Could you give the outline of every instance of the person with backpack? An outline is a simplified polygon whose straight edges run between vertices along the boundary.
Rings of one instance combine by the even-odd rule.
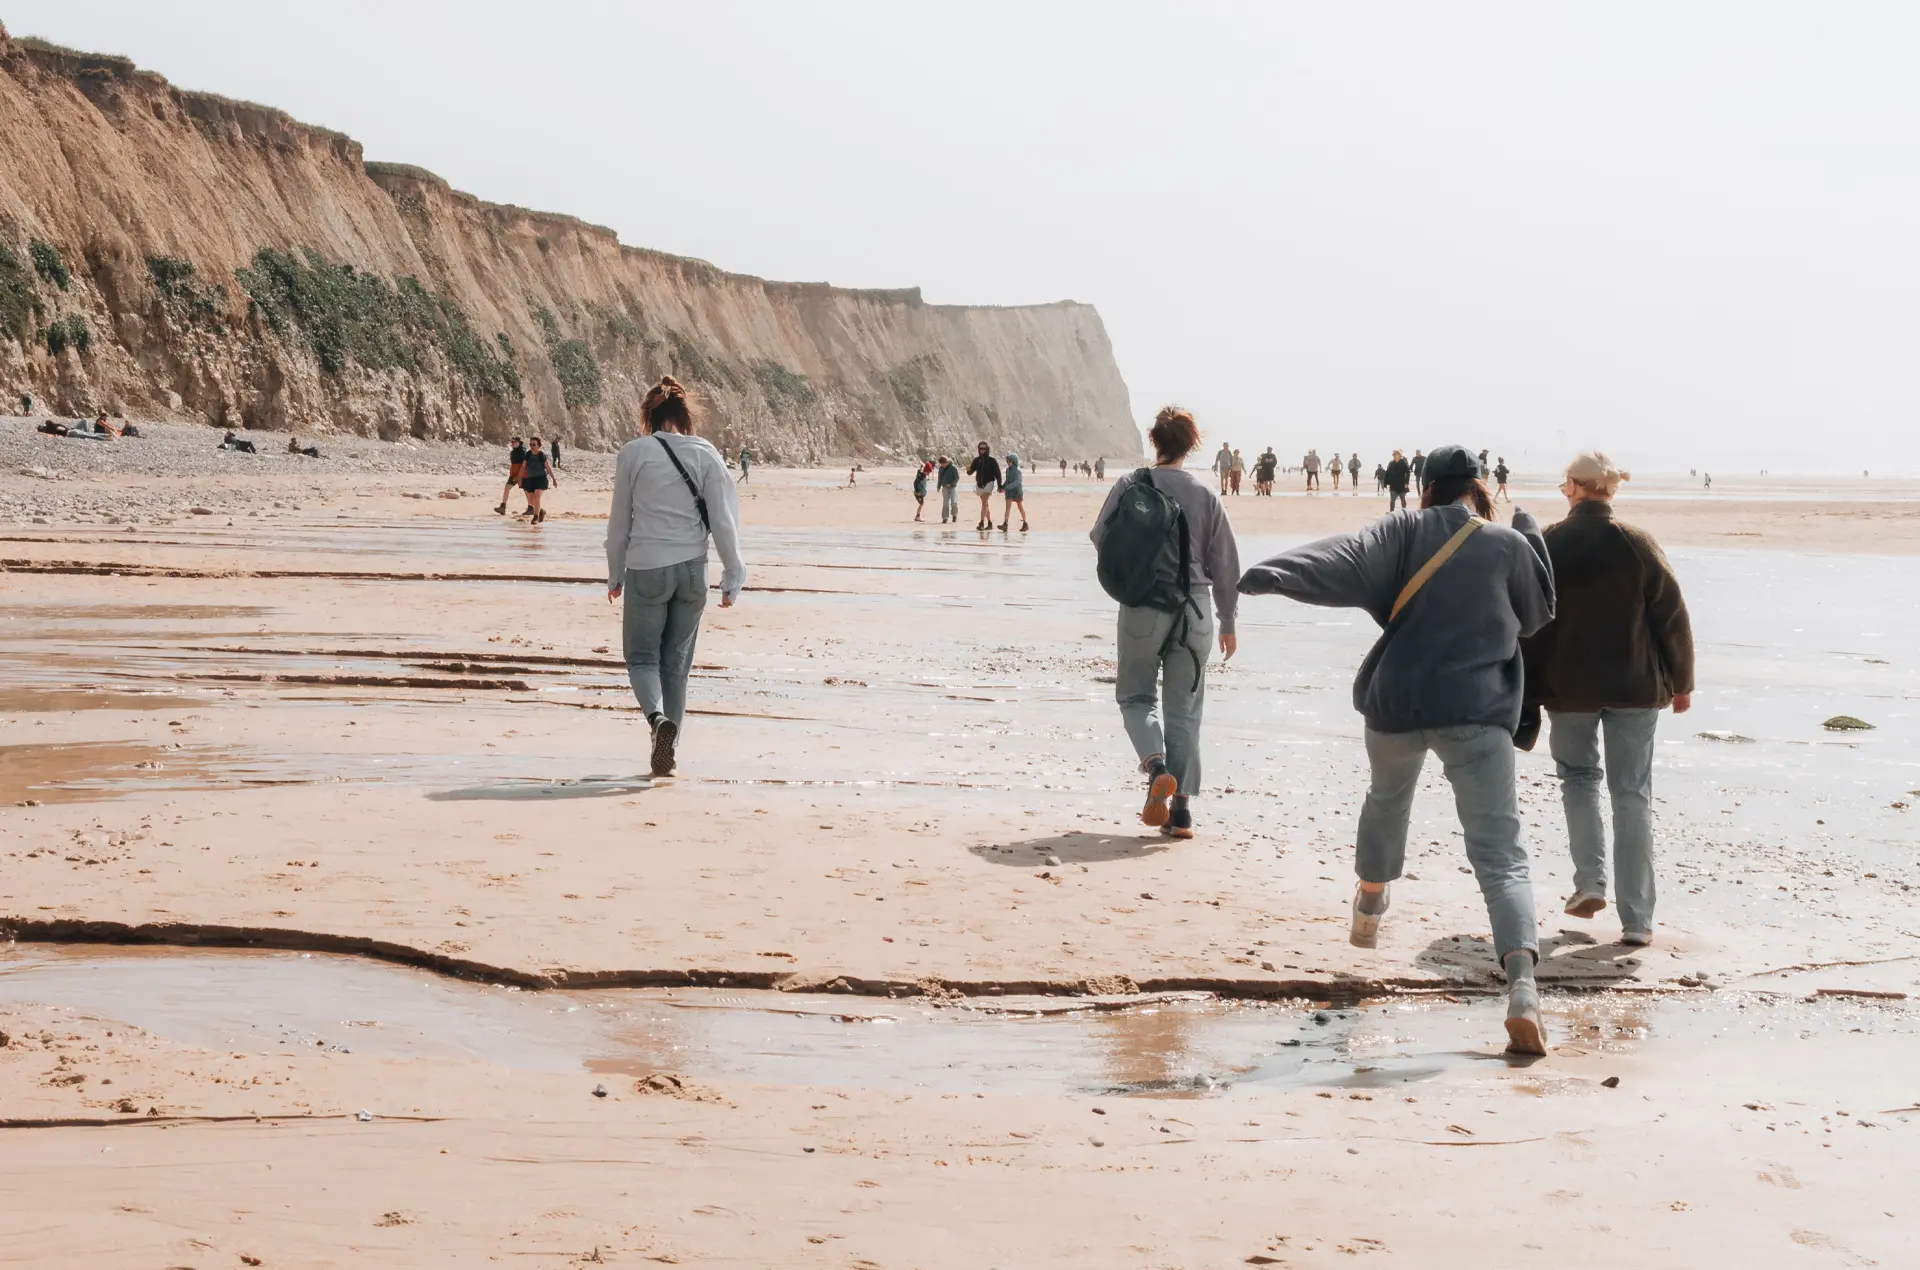
[[[1523,710],[1522,640],[1553,619],[1556,587],[1546,544],[1533,517],[1516,507],[1511,528],[1492,523],[1492,503],[1474,454],[1451,444],[1428,454],[1421,510],[1392,513],[1357,533],[1334,536],[1286,552],[1250,569],[1238,584],[1242,594],[1277,594],[1317,606],[1362,608],[1384,629],[1355,677],[1352,702],[1363,717],[1372,780],[1358,821],[1350,943],[1372,949],[1389,902],[1388,887],[1403,871],[1412,799],[1428,752],[1441,760],[1464,829],[1465,849],[1489,912],[1496,954],[1508,981],[1507,1047],[1518,1054],[1546,1053],[1535,975],[1539,932],[1517,798],[1514,753]]]
[[[1236,540],[1219,496],[1209,483],[1184,470],[1184,460],[1199,445],[1199,430],[1191,413],[1175,405],[1161,409],[1148,434],[1158,456],[1154,467],[1136,470],[1115,483],[1091,531],[1101,585],[1121,605],[1118,617],[1116,700],[1148,786],[1141,821],[1175,839],[1195,836],[1190,801],[1201,788],[1200,732],[1204,703],[1205,671],[1216,637],[1223,661],[1234,657],[1239,559]]]
[[[626,443],[617,454],[606,544],[609,602],[624,599],[622,618],[623,656],[633,691],[651,730],[651,775],[662,778],[674,773],[696,640],[708,597],[708,539],[722,561],[720,607],[734,606],[747,575],[739,549],[737,489],[718,450],[709,442],[692,434],[694,419],[683,387],[671,377],[663,377],[642,402],[643,435]]]

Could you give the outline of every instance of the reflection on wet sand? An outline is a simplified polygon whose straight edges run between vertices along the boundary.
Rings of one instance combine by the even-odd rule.
[[[786,1084],[1051,1094],[1233,1096],[1285,1088],[1380,1089],[1503,1071],[1509,1064],[1487,1041],[1499,1000],[1384,1002],[1336,1011],[1306,1005],[1171,1001],[1119,1010],[1076,1008],[1055,999],[1037,1016],[1020,1010],[765,992],[690,990],[521,991],[447,979],[410,969],[330,954],[18,945],[0,954],[0,1006],[32,1003],[68,1008],[142,1028],[179,1043],[219,1049],[323,1045],[389,1058],[463,1058],[512,1068]],[[1566,1040],[1562,1056],[1639,1052],[1655,1037],[1673,1047],[1670,1061],[1698,1063],[1702,1047],[1723,1041],[1737,1048],[1769,1035],[1864,1031],[1905,1035],[1920,1030],[1920,1012],[1903,1002],[1805,1001],[1731,993],[1651,997],[1595,993],[1549,999],[1553,1025]]]
[[[1091,1026],[1095,1044],[1103,1056],[1106,1079],[1118,1091],[1145,1093],[1195,1093],[1196,1084],[1187,1067],[1194,1018],[1188,1009],[1149,1007],[1133,1010],[1096,1015]]]

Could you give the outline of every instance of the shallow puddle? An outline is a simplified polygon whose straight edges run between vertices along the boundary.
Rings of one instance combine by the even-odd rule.
[[[528,991],[468,983],[400,967],[329,954],[113,949],[18,944],[0,953],[0,1005],[49,1005],[139,1027],[181,1044],[272,1053],[295,1047],[338,1049],[377,1057],[459,1059],[540,1071],[653,1074],[762,1083],[1044,1094],[1207,1096],[1306,1086],[1375,1090],[1504,1068],[1498,1001],[1390,1001],[1348,1009],[1222,1002],[1201,996],[1167,997],[1124,1007],[1080,998],[975,999],[939,1009],[920,1001],[717,990]],[[1787,999],[1734,993],[1676,998],[1597,993],[1550,998],[1548,1023],[1562,1056],[1624,1051],[1666,1042],[1700,1045],[1721,1037],[1784,1043],[1852,1030],[1912,1033],[1920,1019],[1904,1004]],[[1534,1074],[1551,1074],[1551,1057]]]

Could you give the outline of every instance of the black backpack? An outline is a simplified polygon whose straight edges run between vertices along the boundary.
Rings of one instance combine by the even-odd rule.
[[[1097,549],[1097,576],[1104,590],[1122,606],[1154,608],[1166,612],[1177,612],[1189,601],[1190,549],[1185,514],[1178,501],[1153,484],[1150,469],[1142,468],[1134,472],[1109,515]],[[1162,565],[1177,555],[1177,588],[1161,581]]]
[[[1160,651],[1162,658],[1176,641],[1184,641],[1191,614],[1200,612],[1191,595],[1190,539],[1185,512],[1175,498],[1154,486],[1150,468],[1136,469],[1108,517],[1097,548],[1097,576],[1104,590],[1121,605],[1148,608],[1179,615]],[[1175,583],[1161,581],[1163,562],[1177,559]],[[1196,675],[1201,664],[1195,655]]]

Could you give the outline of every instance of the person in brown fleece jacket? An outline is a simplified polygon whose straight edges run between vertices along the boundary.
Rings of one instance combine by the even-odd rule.
[[[1694,652],[1689,615],[1678,581],[1660,547],[1648,533],[1615,520],[1611,498],[1628,475],[1598,451],[1580,454],[1568,467],[1562,489],[1570,503],[1568,517],[1543,531],[1559,594],[1555,620],[1523,642],[1529,701],[1543,706],[1551,723],[1550,748],[1560,779],[1576,885],[1564,911],[1575,917],[1592,917],[1607,903],[1607,847],[1598,796],[1603,776],[1610,794],[1614,826],[1614,873],[1624,944],[1651,943],[1655,897],[1651,803],[1652,756],[1659,711],[1687,712],[1694,687]]]

